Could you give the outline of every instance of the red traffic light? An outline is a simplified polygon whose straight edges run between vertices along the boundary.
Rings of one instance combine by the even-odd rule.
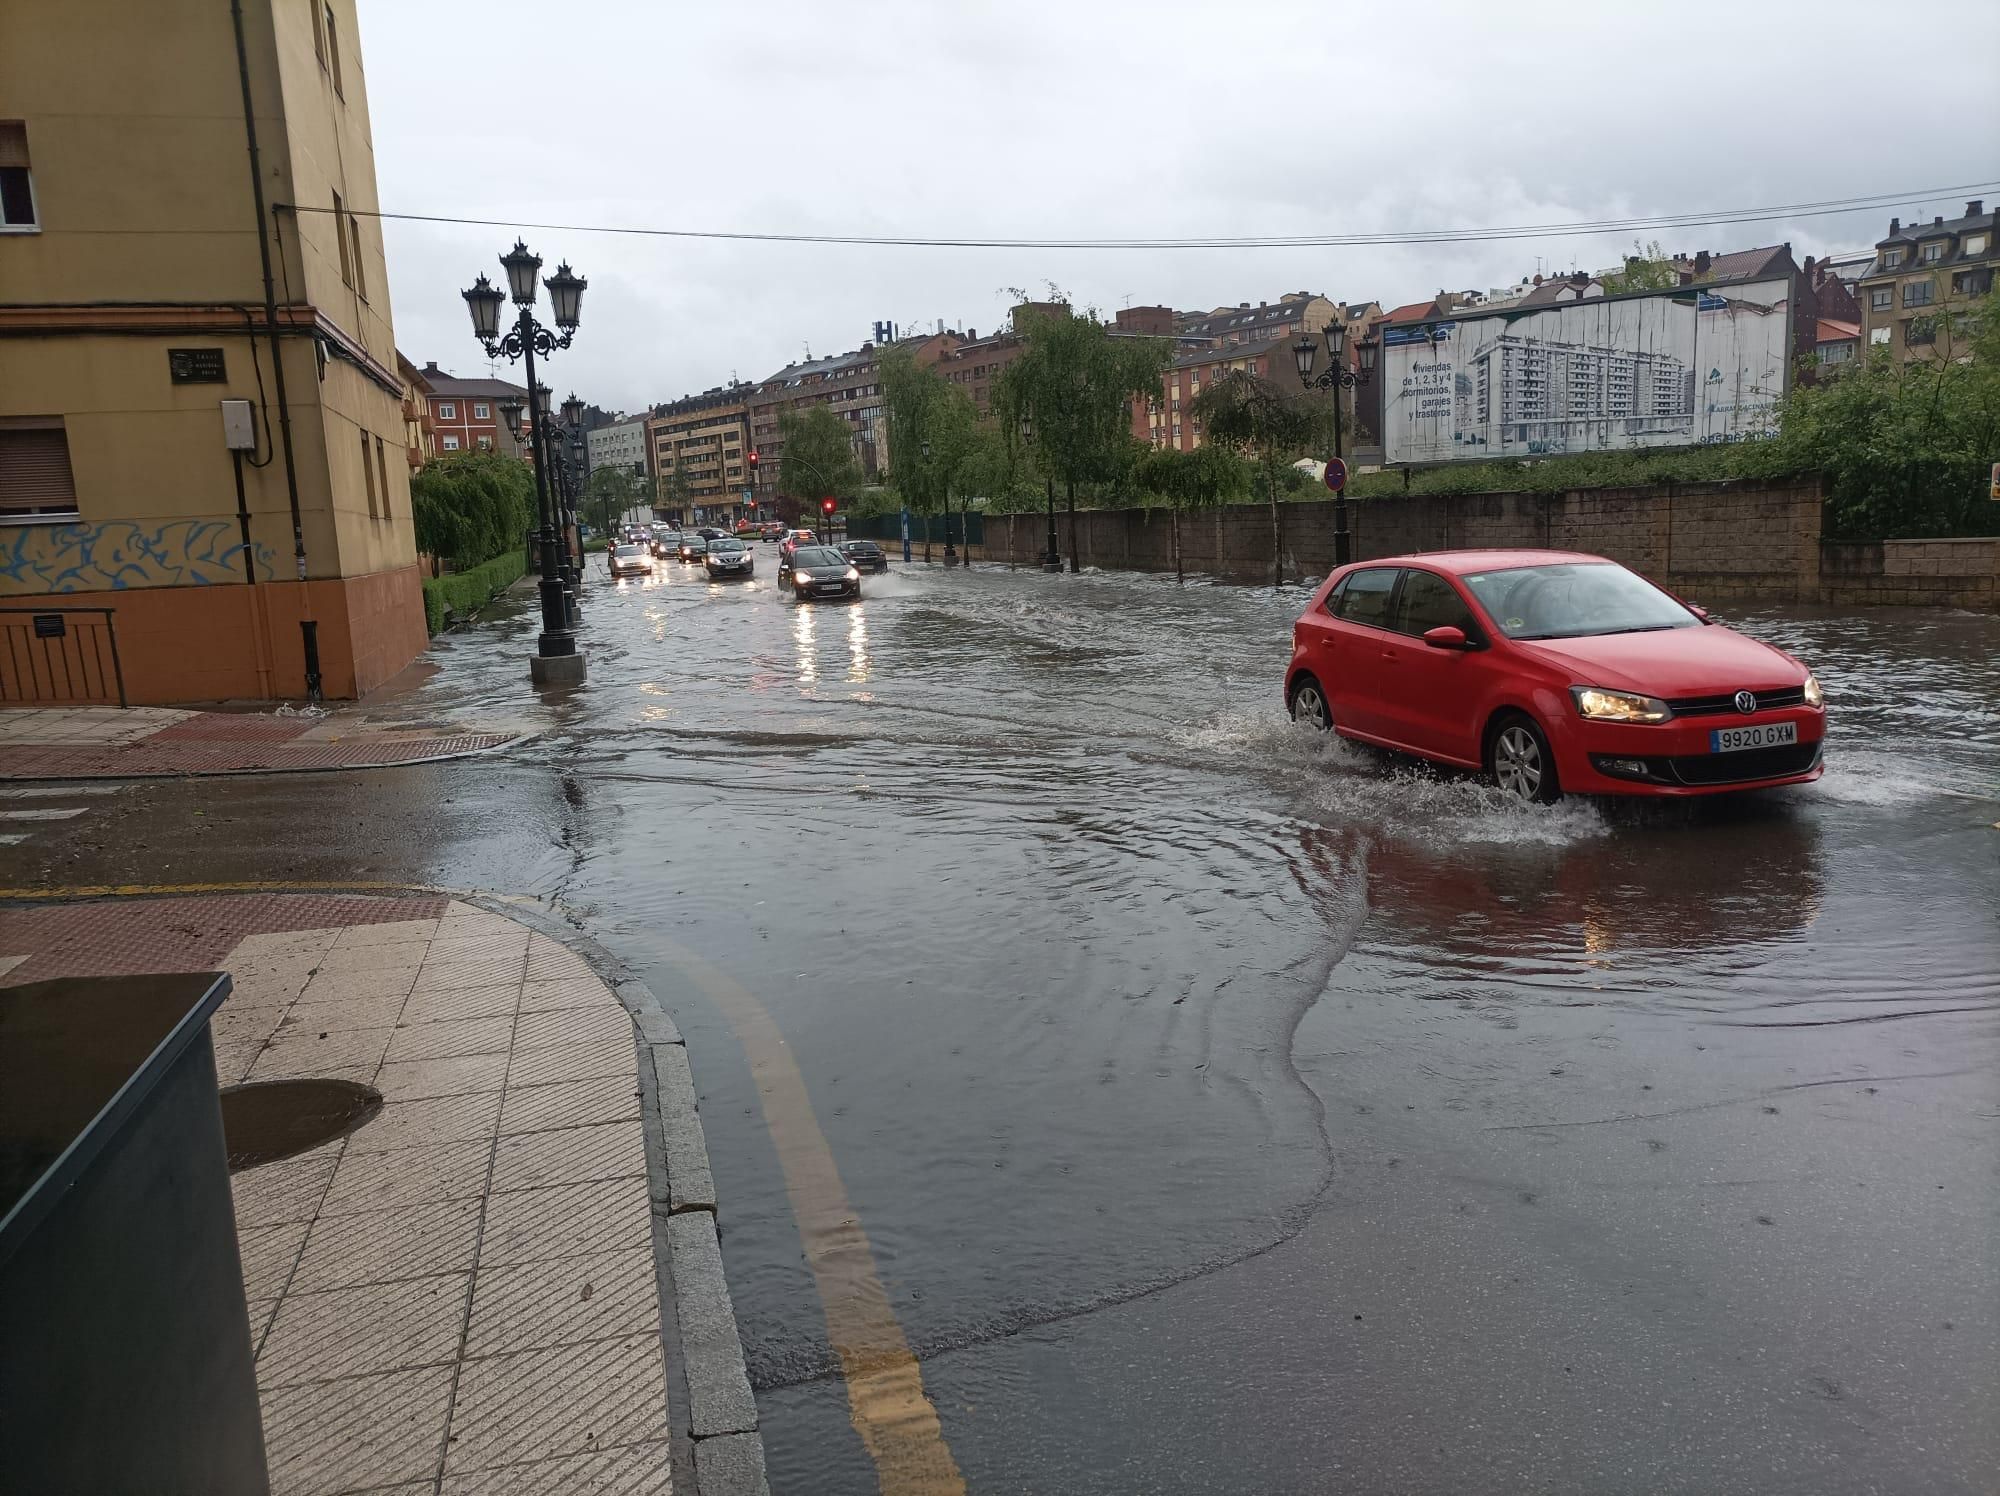
[[[748,453],[747,460],[749,468],[754,471],[759,466],[759,454],[755,449]]]
[[[747,501],[748,507],[750,510],[755,511],[757,507],[757,500],[752,498]]]
[[[821,506],[822,512],[828,515],[832,515],[835,511],[836,507],[836,500],[830,496],[821,500]]]

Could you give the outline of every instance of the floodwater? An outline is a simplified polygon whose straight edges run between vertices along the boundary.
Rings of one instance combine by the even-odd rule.
[[[542,735],[501,759],[425,771],[423,795],[385,792],[414,831],[406,846],[296,862],[543,896],[648,976],[687,1033],[721,1202],[720,1230],[778,1492],[933,1489],[861,1437],[835,1340],[882,1308],[918,1361],[941,1441],[971,1491],[1990,1491],[2000,1450],[2000,618],[1953,613],[1730,611],[1725,621],[1800,654],[1830,691],[1829,772],[1816,786],[1694,805],[1514,804],[1483,787],[1296,731],[1276,699],[1299,593],[1104,575],[897,567],[857,604],[795,605],[776,595],[764,546],[755,581],[717,585],[674,563],[653,583],[590,584],[587,688],[536,703],[524,679],[536,618],[521,610],[439,643],[435,672],[382,710],[524,721]],[[831,1241],[800,1180],[831,1167],[858,1236]],[[802,1077],[809,1114],[772,1100],[773,1046]]]

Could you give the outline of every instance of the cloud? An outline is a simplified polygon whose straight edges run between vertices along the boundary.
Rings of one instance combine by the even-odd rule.
[[[497,0],[477,9],[361,0],[362,40],[383,208],[522,222],[1014,238],[1317,233],[1567,222],[1909,191],[1994,176],[2000,105],[1979,70],[2000,43],[2000,11],[1988,3],[1935,3],[1920,27],[1882,27],[1879,9],[1846,0],[1744,7],[1689,22],[1654,8],[1589,4],[1335,6],[1303,0],[1133,4],[1122,0],[716,5],[597,0],[562,11]],[[1393,304],[1452,288],[1497,286],[1535,270],[1612,265],[1633,234],[1467,244],[1232,251],[1009,251],[760,245],[534,230],[528,242],[590,277],[582,331],[549,380],[608,407],[635,408],[863,341],[872,323],[997,325],[1012,287],[1059,283],[1084,304],[1207,307],[1305,289]],[[483,366],[457,293],[513,241],[510,228],[387,224],[397,338],[406,354],[466,373]],[[1790,241],[1800,256],[1871,245],[1888,211],[1659,234],[1670,251]],[[1946,201],[1910,204],[1904,215],[1959,211]]]

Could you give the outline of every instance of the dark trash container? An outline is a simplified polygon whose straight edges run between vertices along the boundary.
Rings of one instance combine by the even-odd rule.
[[[263,1440],[208,1020],[230,988],[223,974],[67,978],[0,990],[0,1488],[27,1493],[198,1493],[202,1496],[268,1496]]]

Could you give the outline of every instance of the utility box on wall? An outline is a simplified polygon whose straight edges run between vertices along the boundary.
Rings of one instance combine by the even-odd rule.
[[[254,451],[257,446],[252,402],[246,399],[223,399],[221,405],[225,446],[232,451]]]

